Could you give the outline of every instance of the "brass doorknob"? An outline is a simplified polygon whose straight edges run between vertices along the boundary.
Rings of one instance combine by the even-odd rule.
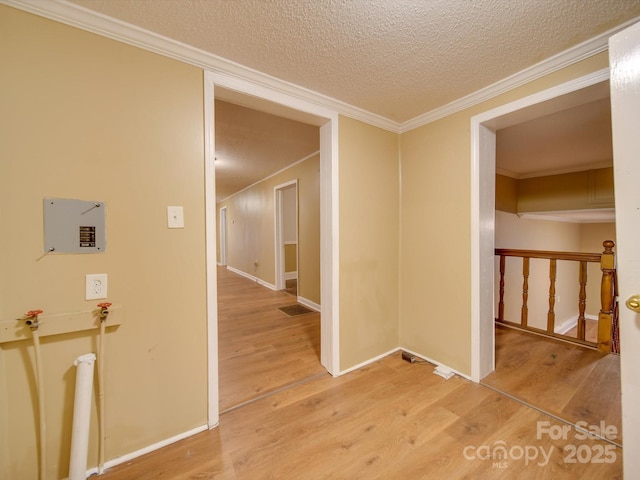
[[[640,313],[640,295],[633,295],[626,301],[626,305],[629,309],[634,311],[638,313]]]

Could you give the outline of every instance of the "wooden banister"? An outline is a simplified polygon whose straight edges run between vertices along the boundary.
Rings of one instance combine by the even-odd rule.
[[[499,269],[500,273],[499,286],[498,316],[496,320],[510,326],[592,347],[604,352],[618,351],[617,346],[613,344],[617,334],[616,302],[617,291],[615,279],[616,272],[615,257],[613,250],[614,241],[608,240],[603,242],[604,250],[602,254],[573,252],[562,252],[535,250],[509,249],[495,249],[495,255],[500,256]],[[566,335],[555,333],[555,318],[557,267],[557,260],[579,261],[579,271],[578,275],[579,291],[577,302],[578,311],[577,322],[577,336],[573,338]],[[528,304],[530,264],[530,258],[549,260],[549,284],[548,309],[546,327],[542,329],[529,326],[529,308]],[[523,278],[522,287],[522,302],[520,323],[513,322],[504,318],[505,306],[504,302],[505,290],[505,283],[506,257],[519,257],[523,260],[522,271]],[[598,318],[598,335],[597,342],[587,341],[585,324],[587,272],[589,262],[599,263],[602,272],[601,289],[601,307]]]
[[[603,243],[605,249],[601,256],[601,262],[600,260],[602,274],[601,291],[601,308],[598,321],[598,350],[605,352],[611,352],[611,334],[613,321],[614,301],[615,294],[614,287],[615,263],[615,256],[612,250],[615,245],[613,241],[608,240]]]
[[[555,314],[554,310],[555,304],[555,296],[556,290],[555,286],[557,274],[557,259],[553,258],[550,259],[549,274],[550,283],[549,292],[549,309],[547,317],[547,333],[554,333],[555,329]]]
[[[551,251],[531,250],[509,249],[495,249],[495,255],[509,257],[521,257],[547,259],[566,260],[593,262],[600,262],[601,254],[572,252],[557,252]]]
[[[529,288],[528,285],[528,281],[530,270],[530,261],[529,257],[523,257],[523,295],[522,293],[523,301],[521,315],[521,324],[526,327],[528,324],[528,292]]]
[[[586,330],[585,326],[586,294],[587,272],[587,261],[580,261],[579,280],[580,287],[578,304],[579,310],[577,322],[577,338],[583,341],[585,340]]]

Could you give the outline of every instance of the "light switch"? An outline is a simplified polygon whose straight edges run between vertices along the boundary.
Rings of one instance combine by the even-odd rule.
[[[168,224],[168,228],[184,228],[184,215],[182,206],[168,206],[167,209]]]

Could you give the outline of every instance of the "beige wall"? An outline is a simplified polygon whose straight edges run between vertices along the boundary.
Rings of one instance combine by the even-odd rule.
[[[340,264],[340,369],[346,369],[386,352],[398,346],[398,296],[399,274],[398,256],[399,246],[399,193],[398,138],[396,134],[341,116],[339,120],[339,141]]]
[[[593,170],[556,175],[552,175],[518,180],[501,175],[496,175],[496,210],[513,213],[608,208],[614,208],[613,167]]]
[[[271,285],[275,284],[275,256],[274,187],[298,178],[298,220],[299,224],[298,241],[298,259],[299,263],[298,276],[298,295],[320,305],[320,208],[319,185],[319,153],[312,157],[227,199],[216,206],[217,212],[223,207],[227,206],[227,265],[257,278]]]
[[[402,134],[400,138],[402,179],[401,213],[401,249],[400,344],[466,374],[471,373],[471,304],[470,278],[471,272],[470,211],[470,118],[475,115],[512,101],[606,67],[608,62],[606,51],[574,65],[544,77],[468,109]]]
[[[614,208],[613,189],[613,168],[601,169],[518,180],[517,185],[517,212],[529,212],[607,208]]]
[[[105,273],[109,274],[109,300],[124,311],[126,322],[107,336],[107,459],[113,459],[207,423],[206,328],[203,118],[203,73],[198,69],[151,53],[0,5],[0,112],[0,217],[3,232],[0,236],[0,321],[13,322],[29,309],[43,308],[45,316],[94,310],[97,301],[84,301],[84,274]],[[0,355],[0,478],[37,479],[35,382],[33,377],[31,340],[2,344]],[[43,347],[45,377],[49,479],[67,475],[76,356],[96,350],[96,331],[44,338]],[[107,250],[105,254],[49,255],[43,258],[42,198],[46,196],[104,201],[106,205]],[[185,213],[185,229],[167,230],[166,206],[183,205]],[[94,412],[88,465],[97,465],[97,432]]]
[[[495,187],[496,191],[495,202],[495,209],[511,213],[517,213],[517,202],[518,198],[517,194],[518,180],[513,178],[501,175],[496,175],[496,183]]]
[[[284,270],[286,273],[295,272],[297,271],[297,244],[285,244],[284,249]]]

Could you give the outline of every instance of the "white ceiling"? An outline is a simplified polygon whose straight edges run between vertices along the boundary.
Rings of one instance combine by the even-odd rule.
[[[470,94],[640,15],[640,1],[633,0],[271,0],[71,0],[76,4],[124,21],[368,111],[397,122],[404,122]]]

